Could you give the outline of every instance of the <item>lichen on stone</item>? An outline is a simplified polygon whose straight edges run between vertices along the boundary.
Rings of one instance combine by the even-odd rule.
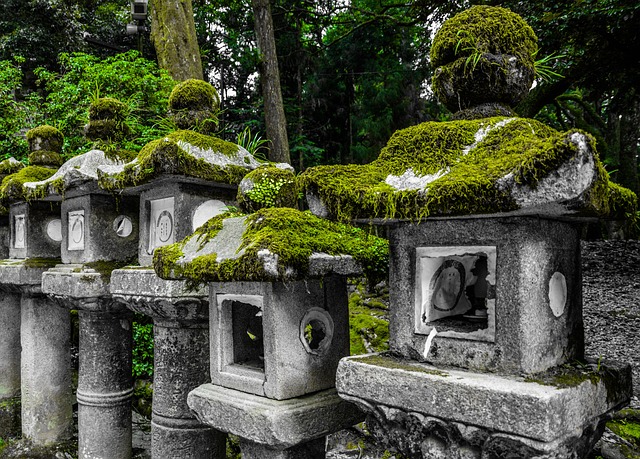
[[[385,277],[388,269],[388,242],[361,229],[315,217],[308,211],[303,212],[289,208],[264,208],[250,215],[228,213],[212,218],[192,235],[178,243],[156,249],[153,264],[157,274],[162,278],[186,279],[195,284],[217,281],[259,281],[303,279],[310,276],[319,277],[333,273],[351,275],[363,271],[370,279],[377,280]]]
[[[320,166],[308,169],[298,177],[301,187],[306,191],[311,209],[315,214],[344,221],[359,218],[397,218],[417,221],[432,216],[462,215],[495,213],[558,206],[557,211],[599,214],[608,212],[607,177],[595,153],[593,138],[579,131],[562,133],[531,119],[498,117],[489,119],[423,123],[396,132],[376,160],[368,165]],[[585,180],[567,187],[562,178],[552,174],[565,163],[568,169]],[[551,192],[537,195],[535,201],[528,202],[523,196],[535,195],[538,185],[544,182],[547,188],[565,186],[564,193],[559,196]]]
[[[297,208],[298,196],[298,188],[295,174],[291,169],[272,165],[265,165],[248,173],[240,183],[237,196],[238,205],[244,211],[250,213],[265,207],[286,207]]]
[[[135,159],[123,165],[98,167],[99,184],[103,189],[113,191],[141,185],[164,174],[179,175],[228,184],[238,184],[247,172],[259,166],[258,161],[244,148],[221,139],[186,130],[180,130],[172,133],[163,138],[152,141],[143,147]]]

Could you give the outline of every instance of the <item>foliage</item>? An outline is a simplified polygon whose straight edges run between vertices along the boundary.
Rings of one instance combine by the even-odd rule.
[[[159,69],[156,64],[140,57],[138,52],[132,51],[104,59],[81,53],[61,54],[59,58],[63,73],[59,74],[40,68],[35,71],[47,95],[43,108],[43,117],[52,120],[65,135],[65,156],[70,157],[87,151],[90,146],[83,134],[83,127],[87,121],[87,114],[91,101],[99,97],[116,99],[127,104],[130,115],[126,120],[131,129],[130,140],[123,145],[125,149],[137,151],[149,141],[161,135],[154,126],[157,118],[166,112],[169,95],[175,83],[164,71]]]
[[[349,295],[349,318],[350,340],[350,354],[354,355],[385,351],[389,349],[389,333],[388,308],[385,302],[388,298],[388,293],[374,292],[369,294],[363,284],[356,284],[356,290]]]
[[[134,319],[132,323],[133,327],[133,364],[132,369],[134,378],[144,378],[149,380],[153,380],[154,358],[153,333],[153,322],[147,317],[140,314],[135,314]]]
[[[260,135],[252,133],[250,127],[248,126],[236,136],[236,143],[244,148],[255,157],[266,161],[268,154],[270,141],[261,137]]]
[[[264,207],[297,207],[298,195],[298,190],[296,178],[294,173],[287,169],[283,169],[273,166],[265,166],[254,170],[248,173],[243,179],[240,185],[237,198],[240,208],[247,212],[253,212]]]

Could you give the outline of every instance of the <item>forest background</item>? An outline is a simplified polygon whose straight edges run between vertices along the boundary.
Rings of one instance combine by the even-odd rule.
[[[534,90],[515,110],[522,116],[534,117],[558,129],[579,128],[594,134],[599,152],[613,180],[637,192],[639,188],[638,152],[640,133],[640,61],[639,57],[640,3],[609,0],[438,2],[423,0],[271,0],[270,7],[291,162],[299,172],[313,165],[335,163],[365,163],[374,159],[395,130],[430,120],[450,120],[451,114],[436,101],[428,85],[432,71],[429,61],[430,40],[443,20],[475,3],[486,3],[509,8],[526,19],[539,37],[538,65],[550,71],[538,76]],[[116,97],[129,104],[132,135],[125,146],[135,151],[172,128],[165,116],[168,95],[177,77],[152,43],[154,32],[179,33],[179,26],[162,16],[151,14],[141,35],[126,35],[126,24],[131,22],[129,0],[2,0],[0,7],[0,160],[10,156],[23,160],[27,157],[26,130],[47,122],[65,133],[65,157],[86,152],[92,145],[82,137],[89,102],[96,97]],[[191,0],[181,0],[180,4],[193,8],[193,18],[203,78],[218,88],[222,101],[218,136],[258,147],[266,137],[263,94],[259,83],[265,79],[263,54],[256,44],[255,6],[267,0]],[[159,5],[168,0],[150,0],[150,10]]]

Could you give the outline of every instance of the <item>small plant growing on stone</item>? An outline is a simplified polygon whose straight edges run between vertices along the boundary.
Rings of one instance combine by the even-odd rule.
[[[559,73],[552,70],[551,62],[565,57],[565,54],[560,54],[552,53],[540,59],[534,60],[535,75],[540,77],[543,80],[549,82],[559,79],[563,78],[563,75]],[[532,56],[535,59],[537,52]]]
[[[245,127],[243,131],[237,135],[236,143],[244,148],[255,157],[262,160],[266,160],[269,149],[268,145],[270,141],[261,137],[262,136],[256,134],[254,135],[249,127]],[[263,148],[266,152],[262,152]]]

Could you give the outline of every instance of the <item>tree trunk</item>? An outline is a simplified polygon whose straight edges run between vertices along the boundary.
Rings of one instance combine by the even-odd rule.
[[[203,79],[202,65],[196,36],[193,9],[191,0],[151,0],[150,4],[151,28],[151,39],[156,50],[159,66],[167,71],[172,78],[179,81],[183,81],[187,79]]]
[[[269,157],[270,161],[291,163],[287,134],[287,128],[282,96],[274,34],[274,30],[270,7],[269,0],[252,0],[257,45],[261,54],[261,76],[265,115],[266,133],[267,137],[271,142]]]
[[[640,192],[638,173],[638,141],[640,128],[640,98],[634,89],[628,91],[626,108],[625,112],[620,119],[620,163],[618,177],[618,183],[628,188],[637,193]]]

